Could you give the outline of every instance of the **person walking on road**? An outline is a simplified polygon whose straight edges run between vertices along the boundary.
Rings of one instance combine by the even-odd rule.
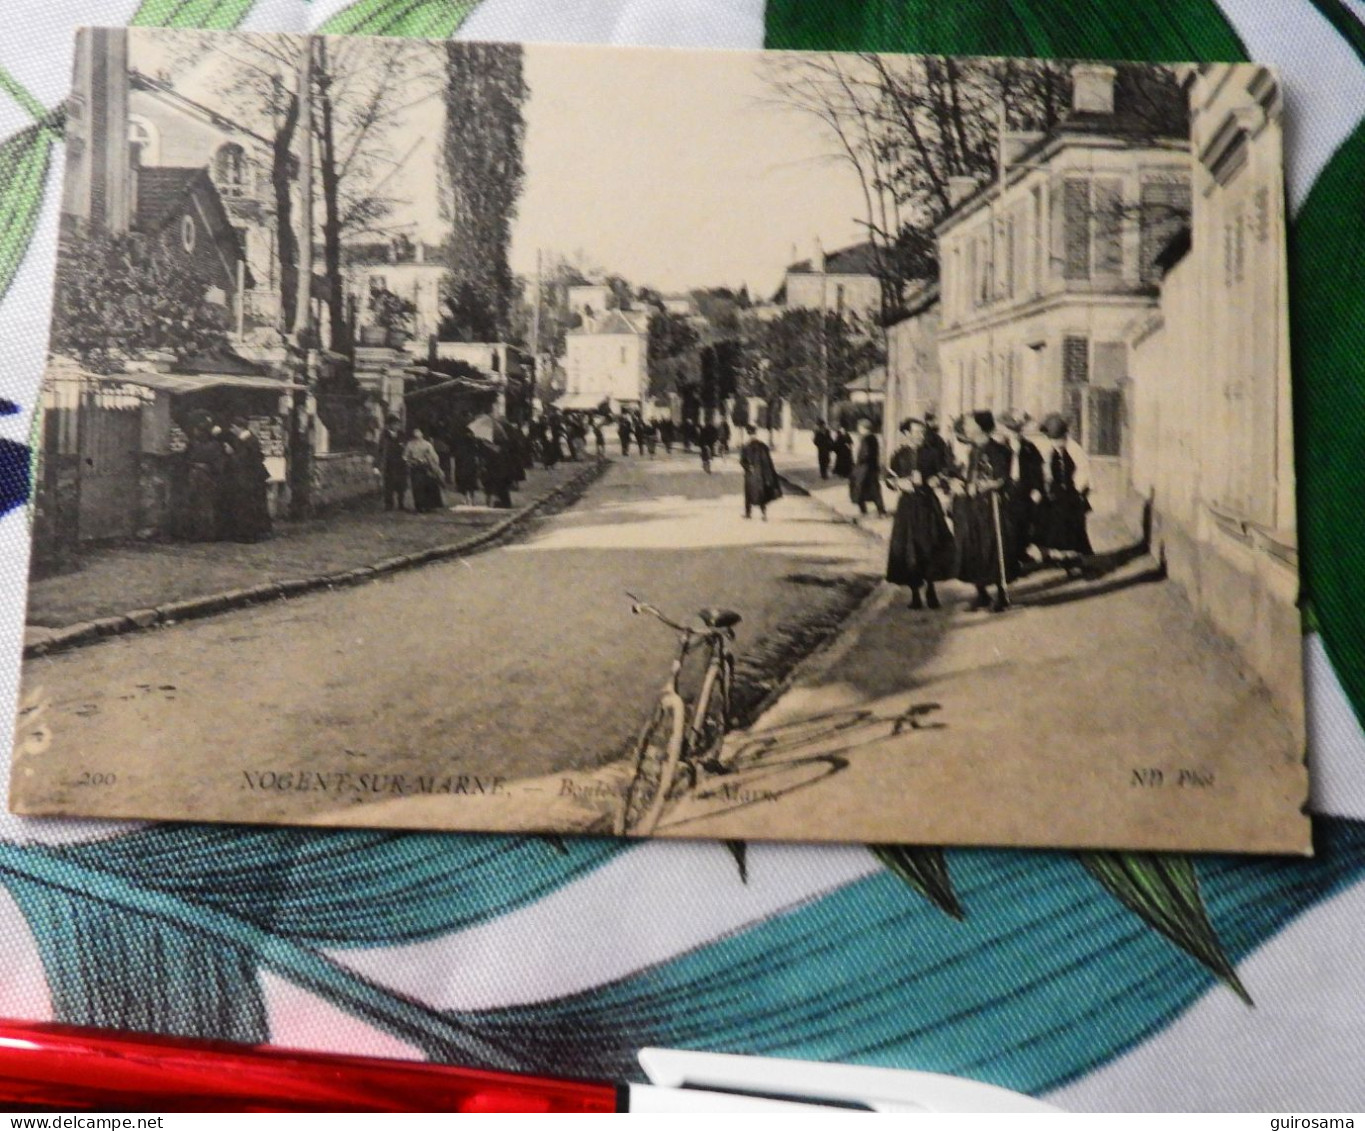
[[[403,453],[411,479],[414,509],[419,514],[429,513],[443,507],[441,487],[442,474],[436,449],[420,429],[414,429]]]
[[[881,487],[881,474],[880,444],[872,429],[871,421],[864,416],[857,423],[858,448],[849,479],[850,500],[858,506],[860,514],[866,515],[868,503],[874,504],[878,515],[885,517],[887,513],[884,505]]]
[[[405,443],[400,428],[400,418],[395,414],[390,414],[387,419],[386,426],[379,438],[375,464],[381,476],[385,510],[404,510],[408,479],[407,465],[404,456]]]
[[[665,416],[658,425],[660,440],[662,441],[666,455],[671,455],[673,445],[675,438],[675,427],[671,418]]]
[[[831,442],[831,449],[833,456],[833,474],[837,477],[847,479],[853,471],[853,441],[846,428],[840,427],[835,433]]]
[[[813,439],[817,454],[817,461],[821,480],[827,480],[829,476],[831,460],[833,452],[833,438],[824,420],[819,420],[814,431]]]
[[[953,576],[954,543],[935,484],[949,469],[941,448],[927,441],[927,430],[922,420],[912,418],[902,423],[900,430],[906,441],[890,458],[888,482],[899,494],[889,545],[886,581],[911,588],[910,609],[941,608],[935,582]],[[926,593],[921,600],[921,587]]]
[[[619,419],[617,428],[622,457],[629,456],[632,436],[632,423],[628,414],[622,413]]]
[[[606,445],[603,420],[599,417],[593,417],[592,429],[595,445],[596,456],[599,460],[605,458],[606,452]]]
[[[746,428],[747,439],[740,451],[740,465],[744,475],[744,517],[749,520],[754,506],[759,508],[763,521],[767,521],[767,505],[782,496],[781,485],[773,463],[769,449],[757,436],[757,430],[752,424]]]
[[[698,432],[698,445],[703,468],[709,475],[711,472],[711,465],[714,457],[717,432],[715,425],[708,420],[705,424],[701,425]]]

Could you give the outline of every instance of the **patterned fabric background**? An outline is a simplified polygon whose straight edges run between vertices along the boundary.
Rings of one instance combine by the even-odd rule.
[[[1164,59],[1256,59],[1281,68],[1288,100],[1293,334],[1295,351],[1317,849],[1315,861],[948,851],[946,889],[922,855],[874,855],[860,847],[751,846],[744,880],[724,846],[523,839],[0,820],[0,1015],[581,1074],[637,1075],[636,1049],[661,1044],[949,1071],[1044,1096],[1065,1107],[1103,1109],[1365,1109],[1365,883],[1365,739],[1350,704],[1365,707],[1365,608],[1353,592],[1365,558],[1365,459],[1365,2],[1361,0],[747,0],[316,0],[17,0],[0,17],[0,500],[0,641],[5,711],[16,695],[27,556],[28,434],[46,339],[62,155],[57,109],[66,91],[72,27],[127,23],[272,30],[734,47],[837,48]]]

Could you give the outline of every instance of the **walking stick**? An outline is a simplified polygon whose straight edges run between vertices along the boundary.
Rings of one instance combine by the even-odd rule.
[[[999,491],[991,490],[991,496],[994,527],[997,544],[1000,590],[1007,606],[1010,602],[1006,570],[1005,552],[1003,542],[1002,524],[999,506]]]

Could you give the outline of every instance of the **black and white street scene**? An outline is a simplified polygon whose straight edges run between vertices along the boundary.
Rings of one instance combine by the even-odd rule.
[[[21,814],[608,835],[1305,853],[1309,846],[1281,165],[1282,94],[1274,72],[1257,66],[594,48],[88,28],[76,40],[51,341],[35,479],[30,599],[10,805]]]

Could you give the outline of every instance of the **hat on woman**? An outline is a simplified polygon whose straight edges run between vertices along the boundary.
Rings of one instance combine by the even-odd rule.
[[[1026,425],[1033,419],[1027,412],[1015,413],[1011,411],[1002,415],[1000,422],[1004,428],[1017,433],[1021,432]]]
[[[995,417],[992,411],[988,410],[977,410],[972,413],[973,418],[978,427],[985,433],[989,435],[995,431],[996,425]]]
[[[1051,439],[1060,439],[1068,436],[1069,426],[1064,417],[1057,413],[1051,413],[1042,421],[1041,430],[1044,435]]]
[[[919,418],[913,417],[903,419],[899,426],[899,432],[904,433],[908,433],[913,425],[923,425],[924,421]]]

